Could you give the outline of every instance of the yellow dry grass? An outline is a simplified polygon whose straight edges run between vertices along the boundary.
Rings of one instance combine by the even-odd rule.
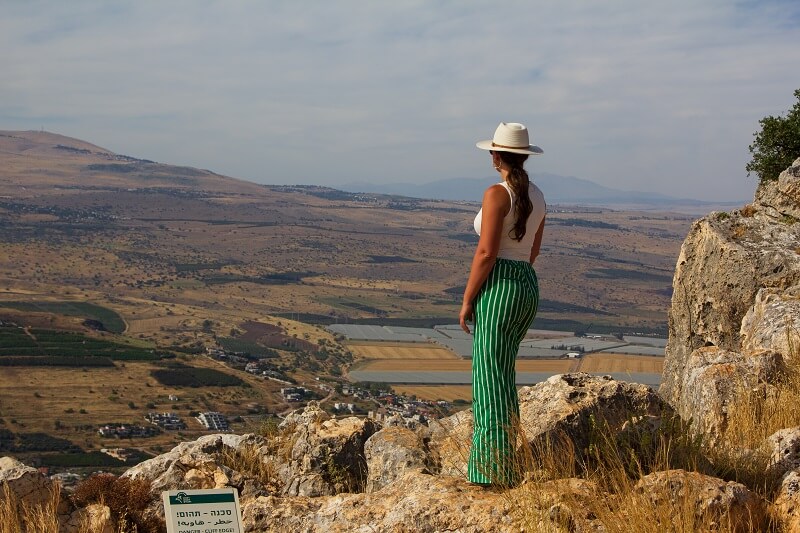
[[[621,372],[644,373],[655,373],[659,374],[663,372],[664,358],[656,356],[642,356],[606,353],[608,354],[590,354],[582,358],[579,362],[577,370],[583,372]]]

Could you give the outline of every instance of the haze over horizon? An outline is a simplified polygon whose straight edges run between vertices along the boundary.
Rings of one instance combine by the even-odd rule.
[[[657,6],[630,1],[587,3],[505,2],[499,5],[470,2],[331,3],[151,2],[78,1],[69,3],[38,1],[0,5],[0,42],[8,52],[0,60],[5,79],[0,86],[0,129],[42,129],[81,139],[127,155],[203,168],[261,183],[337,185],[361,181],[424,183],[461,177],[477,178],[493,175],[487,155],[473,144],[490,136],[500,120],[525,122],[545,154],[530,161],[529,170],[585,178],[607,187],[713,201],[750,201],[758,179],[746,176],[747,150],[761,117],[787,112],[800,81],[794,66],[800,46],[800,3],[781,0],[759,2],[679,1]]]

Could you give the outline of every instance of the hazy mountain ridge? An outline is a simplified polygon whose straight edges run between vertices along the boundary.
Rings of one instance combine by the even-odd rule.
[[[663,208],[678,205],[695,206],[726,205],[738,205],[738,202],[711,202],[694,199],[679,198],[652,192],[629,191],[606,187],[589,180],[548,173],[536,173],[531,175],[534,182],[542,189],[549,204],[583,204],[603,206],[629,205],[659,207]],[[389,194],[396,194],[413,197],[445,200],[480,201],[486,188],[497,179],[493,177],[485,178],[457,178],[442,180],[421,184],[404,183],[352,182],[336,186],[344,191]]]

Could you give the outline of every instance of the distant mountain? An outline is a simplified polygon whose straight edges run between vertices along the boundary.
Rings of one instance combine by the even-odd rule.
[[[589,180],[546,173],[537,173],[532,176],[534,182],[542,189],[548,204],[568,204],[575,205],[664,207],[677,205],[692,206],[709,206],[711,202],[689,199],[682,199],[656,193],[620,190],[603,186]],[[480,201],[485,190],[490,184],[495,182],[495,178],[456,178],[422,184],[361,182],[343,184],[335,187],[348,192],[362,192],[400,195],[420,198],[449,200]]]

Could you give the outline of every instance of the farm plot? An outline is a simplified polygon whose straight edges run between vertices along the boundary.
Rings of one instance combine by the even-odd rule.
[[[663,372],[664,358],[653,356],[640,356],[620,354],[604,353],[590,354],[581,359],[577,370],[584,372],[619,372],[642,373],[660,374]]]
[[[436,345],[425,343],[348,343],[347,347],[357,358],[375,360],[391,360],[395,359],[410,360],[459,360],[456,354],[442,347]]]
[[[471,385],[439,385],[435,386],[417,385],[397,385],[392,387],[395,392],[409,396],[414,395],[420,399],[432,401],[442,400],[450,402],[457,400],[472,401]]]
[[[471,360],[465,359],[415,359],[411,360],[397,359],[384,359],[365,362],[363,365],[359,365],[358,370],[365,371],[388,372],[396,371],[443,372],[469,372],[471,368]],[[553,374],[564,373],[572,371],[574,366],[574,360],[561,359],[553,360],[527,360],[517,359],[515,369],[519,372],[552,372]]]

